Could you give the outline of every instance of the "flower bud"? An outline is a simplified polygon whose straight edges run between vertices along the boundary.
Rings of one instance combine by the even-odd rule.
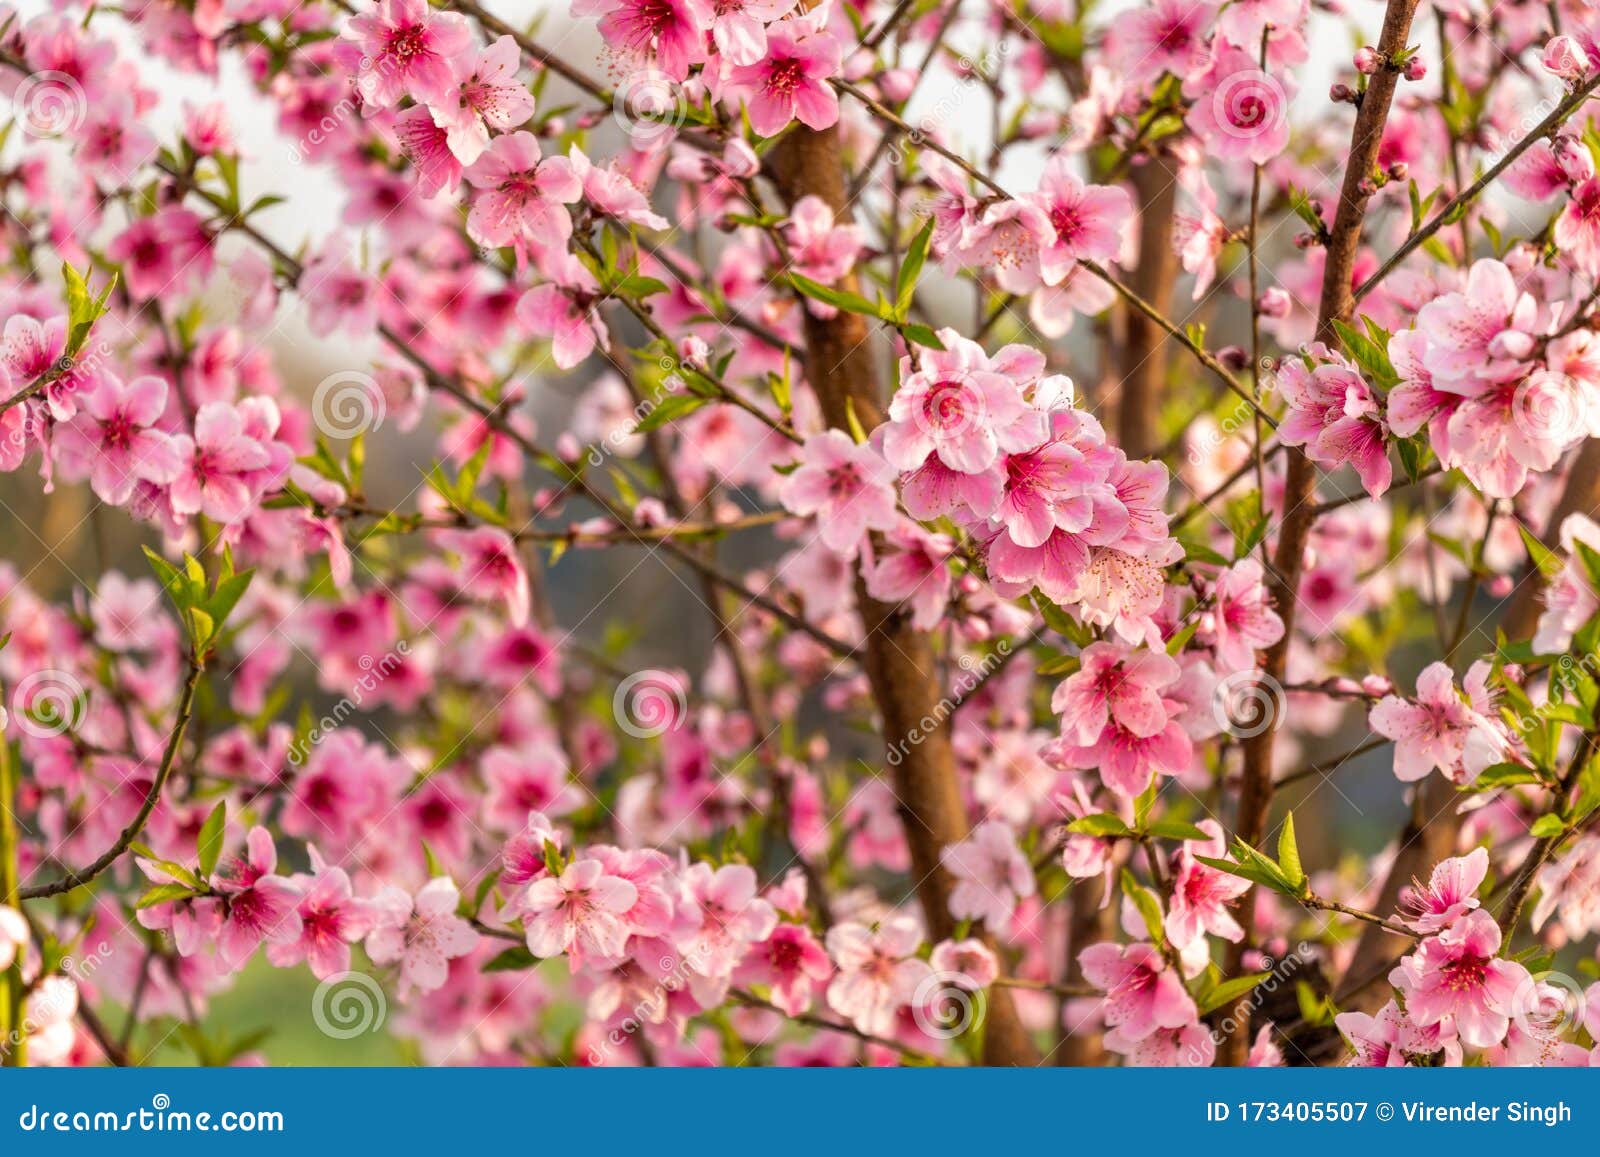
[[[1381,58],[1375,48],[1368,46],[1364,46],[1355,53],[1353,61],[1355,69],[1362,74],[1371,75],[1377,72],[1381,62]]]
[[[1279,319],[1288,315],[1292,306],[1292,299],[1286,291],[1279,287],[1272,287],[1263,291],[1257,299],[1256,306],[1258,313],[1265,317]]]
[[[1587,55],[1573,38],[1563,35],[1552,38],[1547,44],[1543,52],[1541,62],[1545,70],[1565,81],[1572,82],[1583,77],[1589,66]]]
[[[1406,62],[1404,69],[1404,77],[1409,81],[1420,81],[1426,76],[1427,68],[1425,63],[1420,56],[1414,56]]]

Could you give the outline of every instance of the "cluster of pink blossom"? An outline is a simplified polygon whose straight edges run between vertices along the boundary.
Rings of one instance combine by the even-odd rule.
[[[1303,0],[1161,0],[1106,15],[1060,3],[575,0],[570,26],[450,0],[223,0],[107,8],[64,0],[42,16],[0,7],[0,81],[19,126],[0,161],[0,473],[37,491],[95,529],[98,577],[63,592],[17,557],[0,566],[0,1061],[142,1063],[173,1034],[207,1064],[273,1056],[220,1018],[211,999],[270,967],[384,985],[398,1006],[388,1026],[432,1063],[1125,1064],[1600,1064],[1600,990],[1577,983],[1600,934],[1600,527],[1587,516],[1600,502],[1600,182],[1594,162],[1600,26],[1580,0],[1393,10],[1329,92],[1336,113],[1290,123],[1311,40],[1346,19]],[[1338,775],[1371,757],[1414,821],[1375,859],[1343,854]],[[110,557],[101,506],[129,515],[149,559]],[[708,644],[660,591],[706,609]],[[174,108],[176,76],[216,95]],[[248,131],[247,96],[276,128]]]

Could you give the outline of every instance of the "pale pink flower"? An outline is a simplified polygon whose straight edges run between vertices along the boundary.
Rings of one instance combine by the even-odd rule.
[[[742,984],[751,983],[768,987],[773,1004],[790,1017],[801,1016],[812,1007],[814,990],[832,975],[833,967],[826,951],[803,924],[779,923],[765,941],[753,945],[739,967],[735,978]]]
[[[1400,903],[1407,923],[1419,932],[1429,934],[1443,931],[1469,912],[1480,907],[1476,894],[1487,873],[1489,863],[1487,849],[1480,847],[1465,856],[1447,859],[1436,865],[1426,886],[1417,881],[1401,890]]]
[[[1553,240],[1559,251],[1592,278],[1600,273],[1600,178],[1591,178],[1578,184],[1573,190],[1566,206],[1556,221],[1553,233]]]
[[[458,556],[463,586],[475,595],[504,601],[513,626],[522,627],[528,622],[531,598],[527,573],[518,555],[515,543],[505,531],[490,526],[468,531],[446,531],[439,535],[440,544]]]
[[[635,886],[620,877],[609,875],[599,859],[577,859],[557,877],[546,876],[530,883],[520,903],[529,951],[542,959],[567,953],[572,970],[576,971],[588,957],[615,958],[623,954],[631,930],[623,916],[638,900]]]
[[[218,958],[229,972],[242,967],[264,940],[276,943],[293,942],[301,936],[302,924],[297,910],[302,891],[289,880],[275,874],[277,855],[270,832],[257,825],[249,830],[245,855],[223,859],[214,874],[212,883],[225,900],[226,913],[217,937]]]
[[[1201,630],[1197,634],[1214,647],[1219,673],[1254,668],[1256,651],[1278,642],[1284,633],[1284,623],[1272,608],[1270,597],[1265,589],[1263,567],[1258,559],[1248,556],[1219,573],[1212,585],[1212,607],[1203,617]]]
[[[475,243],[493,248],[513,246],[521,258],[528,254],[563,250],[572,230],[571,218],[564,206],[580,199],[583,185],[567,157],[543,158],[536,138],[525,130],[495,137],[481,156],[464,173],[466,180],[477,189],[468,218],[467,231]]]
[[[272,458],[265,446],[245,433],[242,413],[229,403],[214,402],[201,406],[195,417],[193,437],[183,433],[172,437],[172,446],[181,464],[171,482],[170,499],[173,511],[180,515],[203,514],[221,523],[241,521],[249,512],[253,497],[246,475],[267,468]]]
[[[816,516],[821,540],[840,555],[853,556],[869,530],[889,530],[899,522],[893,487],[894,470],[870,443],[857,444],[844,432],[830,429],[809,437],[801,448],[801,464],[780,483],[779,496],[786,509],[803,516]]]
[[[1370,710],[1369,723],[1374,732],[1395,741],[1394,774],[1404,782],[1419,780],[1436,768],[1459,782],[1463,775],[1463,761],[1469,736],[1476,730],[1493,731],[1493,725],[1465,699],[1455,686],[1449,665],[1434,661],[1419,676],[1414,701],[1388,694]]]
[[[796,202],[782,230],[789,249],[791,266],[796,273],[830,286],[850,272],[865,243],[863,231],[859,225],[837,223],[833,209],[818,196],[808,195]]]
[[[1244,930],[1230,911],[1230,906],[1249,890],[1251,884],[1242,878],[1201,863],[1197,857],[1224,858],[1226,843],[1221,827],[1215,820],[1205,819],[1197,825],[1209,834],[1208,841],[1186,840],[1180,852],[1164,927],[1171,942],[1181,951],[1211,934],[1236,943],[1244,937]]]
[[[786,16],[795,8],[797,0],[720,0],[714,6],[712,17],[712,37],[719,53],[730,63],[736,65],[752,65],[764,58],[768,50],[767,28]]]
[[[939,333],[944,350],[923,350],[915,372],[903,358],[900,386],[892,399],[883,441],[884,456],[899,470],[914,470],[935,452],[948,468],[965,473],[988,471],[1002,452],[1021,452],[1042,442],[1045,434],[1045,415],[1028,407],[1012,369],[1035,375],[1042,367],[1003,350],[992,360],[977,344],[947,328]]]
[[[102,374],[81,399],[76,416],[54,430],[52,448],[64,473],[70,477],[88,476],[94,491],[102,500],[115,505],[126,505],[140,481],[162,484],[173,482],[183,465],[175,439],[155,427],[166,409],[167,385],[160,377],[141,376],[125,384],[111,374]]]
[[[1580,542],[1594,550],[1600,550],[1600,527],[1584,514],[1574,513],[1564,519],[1559,529],[1559,542],[1566,559],[1560,571],[1543,590],[1545,607],[1538,620],[1532,644],[1536,652],[1542,654],[1558,654],[1568,648],[1576,631],[1600,610],[1600,601],[1577,547]]]
[[[952,582],[949,560],[955,544],[944,535],[932,535],[902,520],[886,532],[884,549],[878,550],[871,566],[863,575],[869,596],[887,603],[904,603],[911,608],[911,624],[918,630],[931,630],[943,619],[950,597]]]
[[[1128,1042],[1139,1042],[1161,1029],[1181,1029],[1197,1022],[1198,1010],[1185,988],[1182,977],[1169,968],[1159,949],[1149,943],[1139,942],[1124,946],[1111,943],[1094,944],[1080,951],[1078,959],[1086,980],[1106,993],[1103,1009],[1104,1023]]]
[[[1000,961],[994,952],[981,940],[969,938],[960,941],[944,940],[935,945],[930,955],[930,963],[935,972],[943,974],[956,986],[977,992],[990,986],[1000,976]]]
[[[612,50],[637,61],[653,64],[670,80],[681,81],[686,78],[692,64],[703,59],[712,15],[710,5],[704,0],[575,0],[572,11],[577,16],[599,15],[599,31]]]
[[[431,103],[432,119],[445,130],[448,147],[462,166],[474,163],[488,146],[492,130],[503,133],[517,129],[532,116],[536,107],[534,97],[518,77],[521,60],[520,51],[511,35],[502,35],[467,61],[456,62],[459,77],[441,98]]]
[[[1407,1014],[1422,1028],[1436,1025],[1453,1030],[1467,1047],[1488,1048],[1504,1040],[1513,1015],[1517,1015],[1520,994],[1531,990],[1531,977],[1522,965],[1497,957],[1503,936],[1494,918],[1485,911],[1475,909],[1439,935],[1425,939],[1390,972],[1389,981],[1404,995]]]
[[[827,989],[829,1007],[852,1022],[859,1031],[883,1036],[893,1031],[898,1011],[911,1003],[920,983],[932,973],[928,964],[914,956],[923,936],[917,922],[907,915],[894,915],[883,921],[876,931],[857,921],[839,922],[827,931],[826,946],[839,970]]]
[[[431,8],[426,0],[381,0],[373,10],[350,17],[340,34],[362,51],[355,82],[363,101],[377,109],[388,108],[408,94],[421,103],[442,102],[449,94],[456,77],[451,59],[472,46],[472,28],[464,16]]]
[[[1064,740],[1079,745],[1095,743],[1111,720],[1135,736],[1146,737],[1159,733],[1167,724],[1168,714],[1161,692],[1176,682],[1182,673],[1177,662],[1163,651],[1136,650],[1117,643],[1095,642],[1082,650],[1079,670],[1057,686],[1051,699],[1051,709],[1062,716],[1061,731]]]
[[[350,945],[366,937],[374,925],[375,915],[367,901],[355,897],[348,874],[342,869],[325,864],[313,853],[314,874],[304,883],[298,909],[301,925],[299,938],[272,943],[267,946],[267,958],[275,967],[290,967],[305,960],[314,976],[321,980],[349,971],[351,959]]]
[[[0,903],[0,972],[9,969],[14,961],[24,952],[29,940],[29,930],[25,918],[15,909]]]
[[[455,883],[447,877],[433,877],[412,896],[393,886],[385,888],[372,901],[375,925],[364,941],[368,956],[377,965],[400,964],[399,992],[403,998],[413,990],[425,993],[441,988],[449,977],[449,962],[475,950],[481,935],[456,912],[460,896]]]
[[[1087,185],[1068,168],[1068,158],[1059,155],[1046,166],[1038,192],[1029,198],[1045,212],[1054,233],[1054,239],[1039,249],[1040,274],[1047,285],[1061,284],[1078,261],[1112,262],[1117,257],[1134,214],[1132,199],[1124,189],[1112,186]]]
[[[1035,893],[1036,884],[1031,866],[1019,848],[1013,830],[1004,821],[988,820],[975,827],[968,839],[943,849],[942,864],[955,880],[949,899],[950,913],[958,919],[982,920],[995,932],[1007,927],[1019,901]]]
[[[1444,1049],[1448,1063],[1460,1064],[1461,1050],[1452,1033],[1446,1033],[1441,1025],[1419,1026],[1391,999],[1376,1015],[1357,1011],[1343,1012],[1335,1016],[1335,1024],[1354,1050],[1346,1064],[1357,1067],[1403,1067],[1411,1064],[1410,1057],[1427,1057]]]
[[[721,99],[736,113],[742,102],[755,133],[772,137],[796,119],[815,131],[830,128],[839,118],[838,97],[828,82],[841,71],[842,52],[840,43],[830,31],[816,30],[805,17],[780,22],[767,30],[766,55],[752,63],[731,66],[723,85]]]

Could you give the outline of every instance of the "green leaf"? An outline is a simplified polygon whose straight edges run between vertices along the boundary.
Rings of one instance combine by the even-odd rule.
[[[483,966],[482,972],[489,973],[526,970],[537,966],[540,962],[527,948],[520,946],[513,946],[500,953]]]
[[[1166,819],[1151,824],[1146,830],[1146,834],[1163,839],[1190,841],[1206,841],[1212,838],[1210,834],[1196,825],[1185,821]]]
[[[1557,576],[1563,568],[1564,564],[1562,557],[1546,545],[1519,522],[1518,529],[1531,560],[1534,564],[1542,577],[1548,580]]]
[[[204,823],[197,839],[197,845],[200,874],[203,878],[209,878],[213,873],[220,857],[226,829],[227,809],[226,800],[221,800],[212,810]]]
[[[190,898],[196,894],[195,890],[181,883],[167,883],[153,886],[141,895],[135,905],[136,909],[143,910],[164,903]]]
[[[1199,1002],[1200,1013],[1204,1015],[1217,1009],[1234,1003],[1250,992],[1264,980],[1271,976],[1271,972],[1256,972],[1224,981],[1218,984],[1207,993],[1203,1001]]]
[[[666,397],[639,420],[634,433],[645,433],[656,429],[669,422],[693,412],[706,404],[707,399],[693,394],[677,394]]]
[[[896,321],[891,308],[873,303],[858,294],[828,286],[796,273],[790,273],[787,278],[795,289],[804,295],[844,311],[890,321]]]
[[[911,323],[900,326],[901,332],[907,341],[925,347],[941,351],[945,349],[936,332],[926,325]]]
[[[1391,363],[1386,349],[1379,345],[1366,334],[1341,321],[1335,320],[1333,324],[1343,348],[1357,364],[1371,383],[1379,386],[1386,391],[1398,384],[1399,378]]]
[[[1306,880],[1297,846],[1292,811],[1285,816],[1278,843],[1278,864],[1286,879],[1297,888],[1305,885]]]
[[[1121,818],[1111,813],[1098,813],[1079,818],[1066,825],[1066,830],[1073,833],[1095,836],[1130,836],[1135,834]]]
[[[904,322],[908,316],[914,297],[916,286],[927,257],[935,224],[932,216],[912,241],[899,270],[897,279],[895,309],[897,320]]]
[[[1121,873],[1121,881],[1124,894],[1131,899],[1143,919],[1152,942],[1164,943],[1164,929],[1159,900],[1153,893],[1138,882],[1128,870],[1124,868]]]
[[[1559,816],[1552,814],[1547,814],[1539,817],[1530,827],[1530,834],[1536,838],[1543,839],[1553,838],[1561,835],[1565,829],[1565,824]]]

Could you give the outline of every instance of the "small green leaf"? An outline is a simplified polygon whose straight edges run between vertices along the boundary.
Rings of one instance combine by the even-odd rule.
[[[1278,863],[1286,879],[1297,888],[1305,884],[1306,880],[1297,846],[1292,811],[1286,815],[1280,832],[1278,844]]]
[[[1099,813],[1078,818],[1065,826],[1070,833],[1096,836],[1130,836],[1134,833],[1121,818],[1112,813]]]
[[[512,946],[494,957],[482,967],[482,972],[489,973],[526,970],[537,966],[540,962],[527,948],[520,946]]]
[[[1235,1003],[1272,974],[1268,972],[1256,972],[1224,981],[1218,984],[1207,993],[1203,1001],[1199,1002],[1200,1013],[1204,1015],[1222,1007]]]
[[[160,904],[189,898],[195,895],[195,891],[186,885],[178,883],[167,883],[153,886],[141,895],[135,905],[136,909],[143,910]]]
[[[214,807],[202,827],[197,840],[197,846],[200,875],[204,878],[210,878],[220,857],[226,829],[227,803],[224,799]]]
[[[1530,827],[1530,834],[1536,838],[1545,839],[1557,837],[1565,830],[1565,825],[1559,816],[1552,814],[1547,814],[1539,817]]]

